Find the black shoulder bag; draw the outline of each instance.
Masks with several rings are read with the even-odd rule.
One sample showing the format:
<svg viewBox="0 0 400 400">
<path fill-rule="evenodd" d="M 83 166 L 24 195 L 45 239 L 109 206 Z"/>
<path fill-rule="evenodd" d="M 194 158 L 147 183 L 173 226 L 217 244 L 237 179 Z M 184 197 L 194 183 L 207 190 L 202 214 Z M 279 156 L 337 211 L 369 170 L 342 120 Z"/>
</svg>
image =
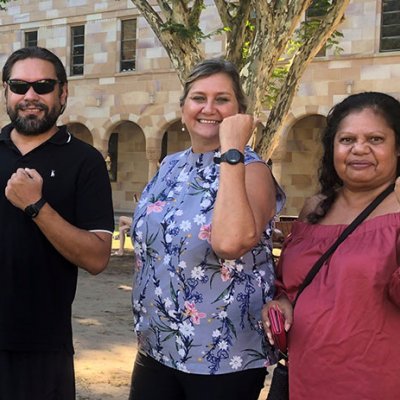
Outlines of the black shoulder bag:
<svg viewBox="0 0 400 400">
<path fill-rule="evenodd" d="M 391 184 L 372 201 L 346 228 L 331 247 L 321 256 L 309 271 L 299 289 L 293 303 L 293 308 L 294 308 L 300 295 L 304 290 L 312 281 L 327 260 L 344 240 L 352 233 L 361 222 L 365 220 L 370 213 L 393 191 L 395 185 Z M 287 367 L 287 360 L 285 365 L 278 363 L 273 372 L 270 389 L 266 400 L 289 400 L 289 394 L 288 365 Z"/>
</svg>

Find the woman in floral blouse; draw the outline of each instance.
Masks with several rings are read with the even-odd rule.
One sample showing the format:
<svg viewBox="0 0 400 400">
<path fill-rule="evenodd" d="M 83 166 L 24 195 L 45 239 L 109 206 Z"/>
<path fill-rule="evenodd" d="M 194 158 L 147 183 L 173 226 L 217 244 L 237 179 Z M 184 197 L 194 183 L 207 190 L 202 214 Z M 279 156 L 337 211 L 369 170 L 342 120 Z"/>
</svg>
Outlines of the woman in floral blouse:
<svg viewBox="0 0 400 400">
<path fill-rule="evenodd" d="M 257 400 L 263 385 L 267 366 L 275 362 L 275 354 L 265 339 L 259 323 L 262 306 L 272 298 L 274 277 L 271 238 L 271 220 L 283 206 L 284 196 L 265 162 L 246 145 L 258 121 L 246 113 L 246 101 L 240 83 L 238 72 L 230 62 L 213 59 L 204 61 L 196 66 L 187 80 L 181 100 L 182 122 L 190 134 L 192 147 L 164 159 L 157 174 L 146 187 L 135 211 L 132 229 L 132 236 L 136 257 L 136 271 L 133 295 L 134 328 L 137 334 L 139 349 L 132 377 L 130 400 L 153 400 L 161 396 L 163 400 Z"/>
</svg>

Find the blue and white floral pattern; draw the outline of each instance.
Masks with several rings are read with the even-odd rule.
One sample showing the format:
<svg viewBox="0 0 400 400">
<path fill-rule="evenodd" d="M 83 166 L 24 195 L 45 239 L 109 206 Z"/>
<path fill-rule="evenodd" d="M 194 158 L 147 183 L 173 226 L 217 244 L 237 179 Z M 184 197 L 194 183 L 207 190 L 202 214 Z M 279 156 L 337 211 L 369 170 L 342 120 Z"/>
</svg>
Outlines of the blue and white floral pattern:
<svg viewBox="0 0 400 400">
<path fill-rule="evenodd" d="M 190 149 L 165 158 L 157 174 L 146 187 L 135 211 L 132 229 L 132 239 L 136 256 L 136 272 L 132 298 L 135 330 L 137 334 L 140 350 L 166 365 L 186 372 L 202 374 L 218 374 L 265 366 L 276 361 L 274 353 L 266 342 L 259 321 L 263 304 L 272 298 L 274 277 L 271 238 L 271 225 L 267 226 L 259 244 L 238 260 L 220 260 L 211 249 L 210 240 L 212 214 L 219 183 L 219 166 L 212 159 L 220 154 L 216 151 L 197 155 Z M 263 162 L 256 153 L 246 146 L 244 163 Z M 277 184 L 277 209 L 279 213 L 284 203 L 284 196 Z"/>
</svg>

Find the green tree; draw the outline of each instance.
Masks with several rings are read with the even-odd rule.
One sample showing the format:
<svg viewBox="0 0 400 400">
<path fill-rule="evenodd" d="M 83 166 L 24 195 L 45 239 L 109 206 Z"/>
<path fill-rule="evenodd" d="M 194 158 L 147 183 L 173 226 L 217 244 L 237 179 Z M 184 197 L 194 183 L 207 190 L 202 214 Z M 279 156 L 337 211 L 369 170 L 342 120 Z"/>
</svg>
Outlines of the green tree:
<svg viewBox="0 0 400 400">
<path fill-rule="evenodd" d="M 5 10 L 6 8 L 6 4 L 11 0 L 0 0 L 0 10 Z"/>
<path fill-rule="evenodd" d="M 336 30 L 342 20 L 350 0 L 242 0 L 235 2 L 228 0 L 213 0 L 221 21 L 219 33 L 224 32 L 227 44 L 224 57 L 233 62 L 239 67 L 243 81 L 243 86 L 250 100 L 249 111 L 257 115 L 268 106 L 270 111 L 263 134 L 257 149 L 265 159 L 269 158 L 277 142 L 281 125 L 288 113 L 300 79 L 307 66 L 325 45 L 331 46 L 336 44 L 338 34 Z M 205 58 L 200 42 L 216 32 L 203 32 L 199 27 L 201 14 L 205 7 L 204 0 L 157 0 L 157 7 L 144 0 L 131 0 L 145 18 L 165 49 L 182 83 L 195 63 Z M 310 18 L 306 22 L 304 16 L 307 11 Z"/>
</svg>

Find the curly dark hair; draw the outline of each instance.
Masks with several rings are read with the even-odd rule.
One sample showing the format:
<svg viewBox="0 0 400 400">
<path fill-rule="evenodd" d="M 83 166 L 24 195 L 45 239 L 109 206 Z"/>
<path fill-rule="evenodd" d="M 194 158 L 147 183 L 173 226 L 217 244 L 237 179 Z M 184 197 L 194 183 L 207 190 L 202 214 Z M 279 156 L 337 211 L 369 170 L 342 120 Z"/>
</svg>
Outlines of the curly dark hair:
<svg viewBox="0 0 400 400">
<path fill-rule="evenodd" d="M 322 134 L 323 155 L 321 161 L 319 172 L 320 193 L 325 197 L 320 204 L 318 209 L 308 215 L 307 220 L 311 223 L 316 223 L 327 214 L 336 198 L 338 190 L 343 184 L 334 167 L 334 139 L 340 124 L 349 114 L 367 109 L 371 109 L 376 113 L 382 116 L 395 134 L 395 144 L 398 149 L 400 145 L 400 102 L 392 96 L 379 92 L 365 92 L 351 95 L 333 107 L 328 114 L 327 119 L 327 125 Z M 400 164 L 398 160 L 397 167 L 397 175 L 400 175 Z"/>
</svg>

